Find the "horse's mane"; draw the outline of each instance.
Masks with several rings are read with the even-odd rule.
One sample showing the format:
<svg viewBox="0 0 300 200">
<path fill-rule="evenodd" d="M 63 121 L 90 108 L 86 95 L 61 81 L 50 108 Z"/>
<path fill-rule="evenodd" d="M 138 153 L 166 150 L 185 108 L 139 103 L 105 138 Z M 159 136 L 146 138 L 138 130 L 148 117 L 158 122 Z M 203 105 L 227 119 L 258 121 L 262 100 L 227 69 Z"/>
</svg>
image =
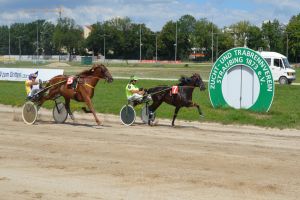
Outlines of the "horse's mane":
<svg viewBox="0 0 300 200">
<path fill-rule="evenodd" d="M 95 69 L 99 67 L 103 69 L 108 69 L 102 64 L 94 64 L 91 69 L 85 70 L 81 72 L 78 74 L 76 75 L 79 76 L 88 76 L 93 75 Z"/>
<path fill-rule="evenodd" d="M 177 85 L 182 86 L 188 84 L 191 82 L 191 78 L 189 77 L 184 76 L 182 75 L 179 80 L 179 84 Z"/>
</svg>

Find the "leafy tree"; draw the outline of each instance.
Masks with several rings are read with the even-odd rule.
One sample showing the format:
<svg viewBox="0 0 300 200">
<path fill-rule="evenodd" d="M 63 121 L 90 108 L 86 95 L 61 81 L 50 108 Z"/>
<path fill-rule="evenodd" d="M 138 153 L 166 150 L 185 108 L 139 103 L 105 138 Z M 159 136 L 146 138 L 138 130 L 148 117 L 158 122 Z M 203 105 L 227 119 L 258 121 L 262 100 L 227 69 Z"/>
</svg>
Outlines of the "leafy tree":
<svg viewBox="0 0 300 200">
<path fill-rule="evenodd" d="M 286 34 L 288 34 L 288 36 L 289 58 L 294 62 L 299 62 L 300 58 L 299 56 L 300 54 L 300 14 L 297 15 L 292 17 L 289 22 L 286 28 Z"/>
<path fill-rule="evenodd" d="M 164 59 L 171 60 L 175 59 L 175 45 L 174 47 L 175 41 L 176 23 L 175 23 L 172 21 L 168 21 L 163 27 L 158 39 L 159 41 L 159 54 L 161 59 Z"/>
<path fill-rule="evenodd" d="M 255 50 L 259 50 L 260 46 L 261 47 L 265 48 L 265 44 L 263 40 L 262 32 L 259 27 L 252 25 L 250 25 L 248 31 L 248 35 L 249 35 L 247 44 L 249 48 L 251 48 Z"/>
<path fill-rule="evenodd" d="M 83 33 L 81 28 L 77 25 L 76 25 L 74 20 L 69 18 L 62 18 L 60 19 L 59 19 L 57 24 L 54 30 L 53 37 L 53 42 L 56 48 L 59 52 L 68 53 L 70 56 L 69 55 L 69 60 L 71 59 L 71 54 L 75 54 L 80 51 L 80 46 L 81 42 L 83 39 Z"/>
<path fill-rule="evenodd" d="M 9 27 L 7 26 L 0 26 L 0 55 L 8 55 L 9 51 L 8 53 L 8 49 L 9 43 L 8 45 L 9 31 Z"/>
<path fill-rule="evenodd" d="M 192 42 L 193 42 L 195 37 L 194 36 L 195 28 L 196 24 L 196 20 L 193 16 L 189 15 L 184 15 L 178 20 L 177 29 L 177 46 L 178 54 L 180 59 L 187 59 L 189 55 L 191 52 L 191 48 L 193 47 Z"/>
<path fill-rule="evenodd" d="M 267 50 L 283 53 L 283 28 L 280 24 L 279 21 L 275 19 L 273 22 L 269 21 L 263 23 L 262 26 L 262 30 L 263 38 L 265 41 L 267 45 Z"/>
<path fill-rule="evenodd" d="M 206 55 L 207 59 L 211 58 L 212 38 L 212 32 L 215 33 L 219 33 L 219 31 L 216 25 L 210 22 L 205 18 L 201 18 L 203 19 L 198 20 L 195 25 L 194 39 L 193 46 L 194 47 L 198 49 Z"/>
<path fill-rule="evenodd" d="M 231 31 L 233 32 L 234 40 L 234 45 L 237 46 L 244 46 L 246 43 L 249 37 L 249 32 L 250 26 L 251 26 L 249 21 L 240 21 L 230 26 Z"/>
</svg>

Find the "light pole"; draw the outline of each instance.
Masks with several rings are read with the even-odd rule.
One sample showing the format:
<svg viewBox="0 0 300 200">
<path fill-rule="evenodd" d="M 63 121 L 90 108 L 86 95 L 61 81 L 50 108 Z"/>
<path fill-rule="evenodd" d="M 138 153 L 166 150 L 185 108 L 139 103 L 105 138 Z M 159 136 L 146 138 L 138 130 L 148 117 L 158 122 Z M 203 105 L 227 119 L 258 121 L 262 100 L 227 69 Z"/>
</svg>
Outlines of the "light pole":
<svg viewBox="0 0 300 200">
<path fill-rule="evenodd" d="M 214 53 L 213 49 L 214 45 L 214 38 L 213 25 L 212 26 L 212 39 L 211 44 L 212 58 L 211 56 L 212 62 L 212 66 L 214 63 L 214 59 L 213 56 L 214 58 Z"/>
<path fill-rule="evenodd" d="M 103 50 L 104 62 L 106 58 L 106 36 L 110 36 L 111 35 L 106 35 L 105 32 L 102 36 L 101 34 L 100 37 L 103 37 Z"/>
<path fill-rule="evenodd" d="M 174 43 L 175 49 L 175 62 L 176 64 L 177 52 L 177 20 L 176 22 L 176 26 L 175 39 L 175 45 Z"/>
<path fill-rule="evenodd" d="M 157 44 L 157 33 L 154 33 L 150 35 L 155 35 L 155 60 L 157 64 L 157 56 L 158 58 L 157 54 L 158 56 L 157 49 L 158 49 Z"/>
<path fill-rule="evenodd" d="M 216 34 L 217 39 L 216 46 L 216 61 L 218 58 L 218 35 L 219 33 Z"/>
<path fill-rule="evenodd" d="M 289 46 L 288 48 L 288 44 L 289 39 L 288 34 L 290 33 L 286 32 L 287 37 L 286 40 L 286 57 L 288 58 L 289 51 L 288 50 Z"/>
<path fill-rule="evenodd" d="M 141 63 L 141 50 L 142 46 L 141 39 L 142 41 L 141 37 L 142 33 L 141 35 L 141 23 L 140 26 L 140 46 L 139 44 L 140 48 L 140 59 L 139 59 Z"/>
<path fill-rule="evenodd" d="M 10 61 L 11 50 L 10 39 L 11 41 L 10 34 L 10 24 L 9 26 L 9 63 Z"/>
<path fill-rule="evenodd" d="M 103 37 L 104 43 L 104 54 L 103 52 L 104 58 L 104 62 L 105 60 L 106 56 L 105 52 L 106 54 L 105 45 L 106 47 L 105 40 L 105 35 L 106 37 L 105 33 Z"/>
<path fill-rule="evenodd" d="M 38 38 L 39 40 L 38 27 L 38 19 L 37 22 L 37 36 L 36 40 L 37 38 L 36 44 L 37 58 L 37 65 L 39 61 L 39 51 L 38 53 L 39 49 L 38 51 L 39 47 L 39 45 Z"/>
<path fill-rule="evenodd" d="M 18 42 L 19 46 L 18 44 L 19 48 L 19 61 L 21 61 L 21 41 L 20 41 L 23 36 L 18 36 L 18 38 L 17 36 Z"/>
<path fill-rule="evenodd" d="M 156 64 L 157 62 L 157 34 L 155 34 L 156 38 Z"/>
</svg>

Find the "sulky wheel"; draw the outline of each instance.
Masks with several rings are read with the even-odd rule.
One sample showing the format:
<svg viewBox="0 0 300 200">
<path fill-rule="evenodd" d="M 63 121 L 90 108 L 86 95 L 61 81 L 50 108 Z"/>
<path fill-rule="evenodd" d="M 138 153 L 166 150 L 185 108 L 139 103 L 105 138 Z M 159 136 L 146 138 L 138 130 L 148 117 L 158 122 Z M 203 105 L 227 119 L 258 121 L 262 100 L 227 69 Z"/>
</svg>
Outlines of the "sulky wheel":
<svg viewBox="0 0 300 200">
<path fill-rule="evenodd" d="M 52 111 L 53 117 L 56 123 L 64 123 L 66 121 L 68 114 L 68 113 L 65 107 L 65 104 L 61 102 L 57 103 L 56 103 L 53 109 L 53 113 Z"/>
<path fill-rule="evenodd" d="M 120 113 L 120 119 L 123 124 L 129 126 L 133 123 L 134 123 L 134 122 L 136 118 L 136 113 L 134 109 L 131 105 L 125 105 L 121 108 Z"/>
<path fill-rule="evenodd" d="M 38 112 L 37 106 L 32 102 L 29 101 L 27 102 L 23 105 L 22 114 L 23 121 L 27 124 L 30 125 L 34 124 L 37 118 Z"/>
</svg>

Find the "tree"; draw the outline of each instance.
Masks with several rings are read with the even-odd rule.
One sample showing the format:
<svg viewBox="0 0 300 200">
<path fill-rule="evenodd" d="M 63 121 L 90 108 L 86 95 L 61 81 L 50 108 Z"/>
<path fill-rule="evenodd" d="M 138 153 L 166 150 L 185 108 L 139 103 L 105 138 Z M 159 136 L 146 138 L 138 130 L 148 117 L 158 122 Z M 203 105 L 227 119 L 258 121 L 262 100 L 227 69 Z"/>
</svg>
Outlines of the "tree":
<svg viewBox="0 0 300 200">
<path fill-rule="evenodd" d="M 195 27 L 194 37 L 193 46 L 194 47 L 198 49 L 203 53 L 205 54 L 207 59 L 211 58 L 212 38 L 212 33 L 219 33 L 219 31 L 216 25 L 211 22 L 209 22 L 206 18 L 202 18 L 196 22 Z"/>
<path fill-rule="evenodd" d="M 8 45 L 9 31 L 9 27 L 7 26 L 1 26 L 0 29 L 0 55 L 8 55 L 8 49 L 9 43 Z"/>
<path fill-rule="evenodd" d="M 159 54 L 161 59 L 165 59 L 170 60 L 175 58 L 175 45 L 174 47 L 175 41 L 176 23 L 175 23 L 172 21 L 168 21 L 164 26 L 158 38 L 159 42 Z"/>
<path fill-rule="evenodd" d="M 178 34 L 177 39 L 177 48 L 179 57 L 182 61 L 182 59 L 187 59 L 189 55 L 191 52 L 191 48 L 193 47 L 193 43 L 195 36 L 196 19 L 193 16 L 189 15 L 183 15 L 178 21 L 177 29 Z"/>
<path fill-rule="evenodd" d="M 230 28 L 233 33 L 234 40 L 235 46 L 244 46 L 246 44 L 249 37 L 249 32 L 250 26 L 251 26 L 249 21 L 240 21 L 230 26 Z"/>
<path fill-rule="evenodd" d="M 280 24 L 278 20 L 274 19 L 273 22 L 269 21 L 263 23 L 262 26 L 262 31 L 263 37 L 267 45 L 267 50 L 283 53 L 284 53 L 283 44 L 283 28 Z"/>
<path fill-rule="evenodd" d="M 300 52 L 300 14 L 297 15 L 292 17 L 289 22 L 286 28 L 286 34 L 288 34 L 288 44 L 289 50 L 288 48 L 289 54 L 289 58 L 294 62 L 299 62 L 300 58 L 299 56 Z"/>
<path fill-rule="evenodd" d="M 248 44 L 247 42 L 248 47 L 255 50 L 259 50 L 260 47 L 265 47 L 265 44 L 263 39 L 262 32 L 259 27 L 252 25 L 250 27 L 249 25 L 248 33 L 249 35 L 248 40 Z"/>
<path fill-rule="evenodd" d="M 83 32 L 81 28 L 77 25 L 76 25 L 74 20 L 69 18 L 60 18 L 54 30 L 53 37 L 53 42 L 57 50 L 61 53 L 68 53 L 69 55 L 69 60 L 71 60 L 71 55 L 76 53 L 80 51 L 81 46 L 80 45 L 83 39 Z"/>
</svg>

